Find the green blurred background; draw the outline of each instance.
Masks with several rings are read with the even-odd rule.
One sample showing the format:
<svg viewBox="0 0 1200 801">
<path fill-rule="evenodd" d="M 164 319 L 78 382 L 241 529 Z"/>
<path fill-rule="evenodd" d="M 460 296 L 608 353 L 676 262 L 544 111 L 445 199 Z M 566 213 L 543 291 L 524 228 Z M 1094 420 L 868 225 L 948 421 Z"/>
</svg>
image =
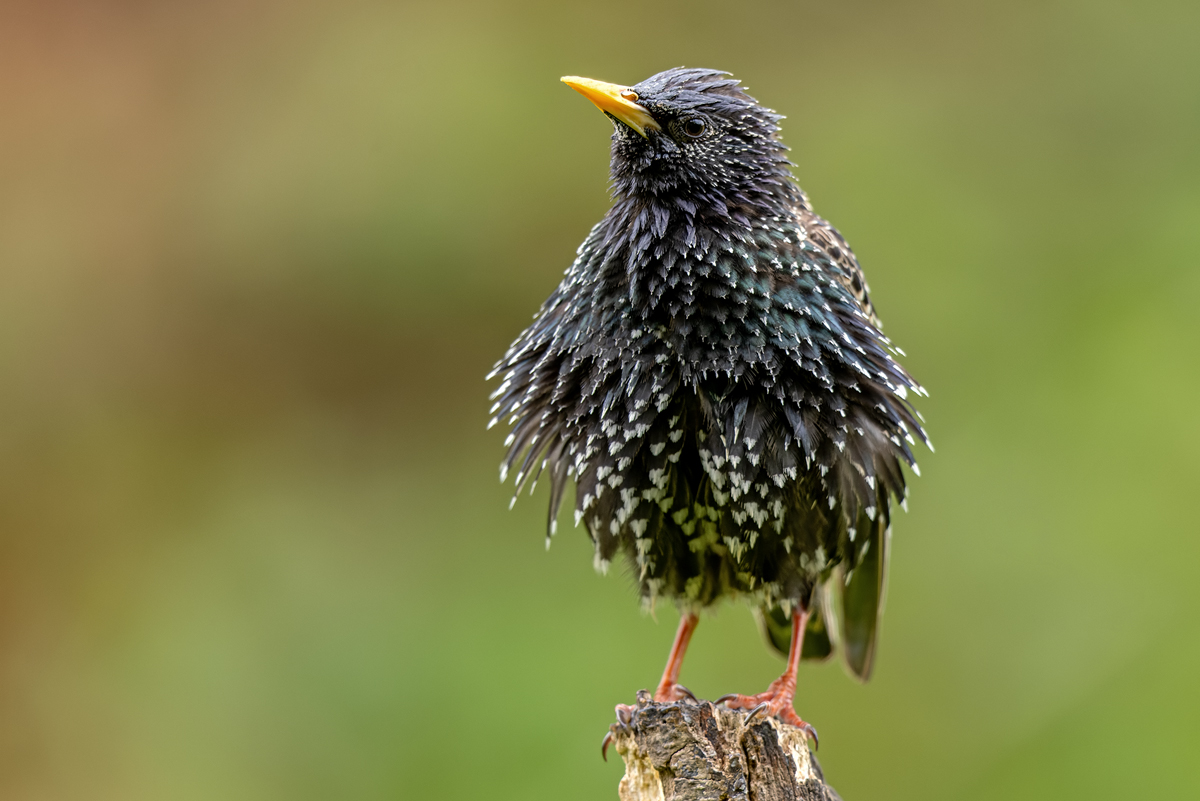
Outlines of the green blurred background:
<svg viewBox="0 0 1200 801">
<path fill-rule="evenodd" d="M 826 772 L 847 799 L 1197 797 L 1200 702 L 1198 451 L 1200 447 L 1200 6 L 1193 2 L 631 3 L 131 2 L 26 2 L 0 6 L 0 797 L 7 799 L 613 799 L 621 768 L 597 754 L 614 706 L 658 679 L 677 614 L 642 615 L 626 576 L 594 576 L 587 537 L 569 528 L 544 552 L 544 490 L 507 512 L 509 490 L 496 481 L 503 433 L 486 431 L 485 372 L 540 305 L 607 204 L 608 122 L 557 78 L 568 73 L 630 83 L 677 64 L 727 68 L 782 114 L 801 185 L 856 247 L 884 320 L 932 397 L 921 404 L 936 444 L 896 529 L 888 612 L 874 681 L 859 687 L 833 665 L 803 667 L 797 706 L 821 731 Z M 761 689 L 782 667 L 761 645 L 747 610 L 732 605 L 701 625 L 682 678 L 701 696 Z"/>
</svg>

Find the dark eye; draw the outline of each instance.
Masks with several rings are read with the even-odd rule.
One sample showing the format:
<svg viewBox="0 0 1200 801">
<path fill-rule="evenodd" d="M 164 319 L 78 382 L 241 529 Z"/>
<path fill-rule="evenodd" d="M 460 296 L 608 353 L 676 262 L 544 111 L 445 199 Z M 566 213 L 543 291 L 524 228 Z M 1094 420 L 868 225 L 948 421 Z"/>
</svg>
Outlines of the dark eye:
<svg viewBox="0 0 1200 801">
<path fill-rule="evenodd" d="M 683 132 L 688 136 L 694 138 L 698 137 L 706 130 L 706 124 L 704 120 L 697 118 L 693 118 L 686 121 L 683 125 Z"/>
</svg>

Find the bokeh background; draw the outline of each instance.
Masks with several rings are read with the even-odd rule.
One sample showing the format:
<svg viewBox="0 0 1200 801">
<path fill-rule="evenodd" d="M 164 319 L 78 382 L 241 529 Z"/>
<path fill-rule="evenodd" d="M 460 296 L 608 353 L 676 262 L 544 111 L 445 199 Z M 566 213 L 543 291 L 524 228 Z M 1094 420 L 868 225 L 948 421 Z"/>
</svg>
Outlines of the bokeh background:
<svg viewBox="0 0 1200 801">
<path fill-rule="evenodd" d="M 936 444 L 896 529 L 889 604 L 875 679 L 860 687 L 833 665 L 803 667 L 797 706 L 821 731 L 825 769 L 846 799 L 1177 798 L 1200 796 L 1200 630 L 1200 469 L 1200 6 L 1192 2 L 489 3 L 277 2 L 12 2 L 0 6 L 0 794 L 4 799 L 613 799 L 621 767 L 597 754 L 614 706 L 656 681 L 678 617 L 668 606 L 644 616 L 625 576 L 594 576 L 587 536 L 568 527 L 545 553 L 543 491 L 512 510 L 497 476 L 503 433 L 488 431 L 485 373 L 555 284 L 607 202 L 608 122 L 557 78 L 575 73 L 628 84 L 676 64 L 728 68 L 782 114 L 801 185 L 858 250 L 889 332 L 932 397 L 921 403 Z M 701 696 L 761 689 L 779 670 L 742 607 L 730 606 L 700 626 L 683 678 Z"/>
</svg>

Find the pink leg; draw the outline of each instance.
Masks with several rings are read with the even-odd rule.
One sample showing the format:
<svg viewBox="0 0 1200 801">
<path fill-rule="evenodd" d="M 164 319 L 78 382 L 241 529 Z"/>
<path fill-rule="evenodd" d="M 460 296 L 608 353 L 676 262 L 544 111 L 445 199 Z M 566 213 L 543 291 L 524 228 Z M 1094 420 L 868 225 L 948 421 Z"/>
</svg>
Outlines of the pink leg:
<svg viewBox="0 0 1200 801">
<path fill-rule="evenodd" d="M 690 692 L 678 684 L 678 680 L 684 656 L 692 635 L 698 623 L 697 615 L 685 612 L 682 616 L 668 660 L 661 679 L 654 695 L 654 701 L 668 703 L 678 701 L 685 697 L 693 697 Z"/>
<path fill-rule="evenodd" d="M 797 715 L 793 706 L 798 666 L 802 650 L 804 633 L 810 614 L 807 610 L 795 609 L 792 618 L 793 630 L 787 665 L 784 673 L 770 685 L 766 692 L 755 695 L 730 694 L 718 699 L 718 703 L 724 702 L 728 707 L 736 709 L 755 709 L 761 707 L 768 714 L 805 731 L 819 744 L 816 730 Z"/>
</svg>

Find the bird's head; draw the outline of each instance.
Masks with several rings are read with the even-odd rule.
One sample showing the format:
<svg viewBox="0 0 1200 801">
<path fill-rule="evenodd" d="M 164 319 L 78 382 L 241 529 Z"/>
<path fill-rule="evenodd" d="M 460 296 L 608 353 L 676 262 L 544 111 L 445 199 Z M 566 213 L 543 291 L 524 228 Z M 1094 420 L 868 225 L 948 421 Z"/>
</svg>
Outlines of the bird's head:
<svg viewBox="0 0 1200 801">
<path fill-rule="evenodd" d="M 596 104 L 614 123 L 611 170 L 615 193 L 619 196 L 711 196 L 753 201 L 752 195 L 788 189 L 786 150 L 778 138 L 780 115 L 760 105 L 728 73 L 707 69 L 673 68 L 630 87 L 571 76 L 561 79 Z"/>
</svg>

